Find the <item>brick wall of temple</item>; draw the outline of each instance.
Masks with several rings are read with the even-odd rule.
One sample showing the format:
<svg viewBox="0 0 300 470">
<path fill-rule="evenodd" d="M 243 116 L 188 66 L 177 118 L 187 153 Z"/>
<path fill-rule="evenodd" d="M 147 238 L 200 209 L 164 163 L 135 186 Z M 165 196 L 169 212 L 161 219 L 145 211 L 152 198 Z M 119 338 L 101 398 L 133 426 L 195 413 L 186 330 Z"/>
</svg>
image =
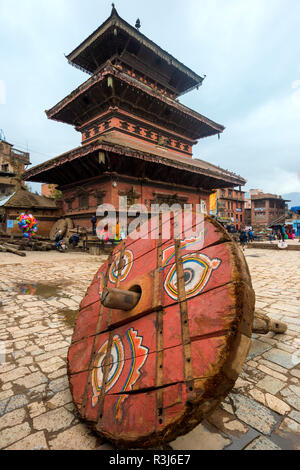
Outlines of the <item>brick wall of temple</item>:
<svg viewBox="0 0 300 470">
<path fill-rule="evenodd" d="M 202 204 L 203 208 L 209 208 L 209 193 L 197 192 L 191 188 L 191 190 L 167 186 L 163 184 L 151 185 L 137 181 L 132 178 L 121 177 L 119 176 L 111 176 L 107 181 L 100 178 L 89 183 L 67 188 L 61 188 L 63 193 L 63 208 L 64 216 L 72 219 L 76 226 L 83 227 L 91 231 L 91 219 L 96 213 L 97 209 L 100 204 L 110 204 L 116 208 L 117 214 L 119 209 L 119 198 L 126 196 L 129 206 L 136 204 L 142 204 L 146 206 L 150 213 L 151 204 L 161 204 L 165 203 L 171 206 L 173 204 Z"/>
</svg>

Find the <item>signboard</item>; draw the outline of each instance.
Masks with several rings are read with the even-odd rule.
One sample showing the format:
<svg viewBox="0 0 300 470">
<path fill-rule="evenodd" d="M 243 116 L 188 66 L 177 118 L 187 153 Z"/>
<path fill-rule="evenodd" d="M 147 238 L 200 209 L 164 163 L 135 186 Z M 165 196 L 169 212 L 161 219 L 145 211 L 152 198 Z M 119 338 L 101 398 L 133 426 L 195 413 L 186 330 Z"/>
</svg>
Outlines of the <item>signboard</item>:
<svg viewBox="0 0 300 470">
<path fill-rule="evenodd" d="M 236 212 L 240 212 L 241 214 L 242 210 L 243 209 L 238 208 L 237 207 Z"/>
<path fill-rule="evenodd" d="M 217 215 L 217 193 L 214 193 L 210 195 L 209 203 L 210 207 L 210 215 Z"/>
<path fill-rule="evenodd" d="M 7 220 L 7 227 L 8 229 L 12 229 L 14 226 L 14 221 L 12 220 Z"/>
</svg>

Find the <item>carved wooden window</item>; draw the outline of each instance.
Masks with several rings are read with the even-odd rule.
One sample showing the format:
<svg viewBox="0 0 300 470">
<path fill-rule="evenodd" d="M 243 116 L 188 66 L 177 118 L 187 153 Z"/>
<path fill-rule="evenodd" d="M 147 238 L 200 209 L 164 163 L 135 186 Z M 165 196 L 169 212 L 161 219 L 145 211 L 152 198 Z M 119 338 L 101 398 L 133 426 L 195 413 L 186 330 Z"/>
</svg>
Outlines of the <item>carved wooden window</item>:
<svg viewBox="0 0 300 470">
<path fill-rule="evenodd" d="M 139 203 L 140 194 L 136 193 L 134 189 L 134 187 L 132 187 L 132 189 L 127 192 L 119 192 L 119 195 L 125 197 L 123 196 L 127 197 L 127 207 L 129 208 L 134 205 Z"/>
<path fill-rule="evenodd" d="M 151 201 L 152 204 L 156 204 L 161 205 L 165 204 L 171 207 L 171 206 L 175 204 L 179 205 L 183 208 L 186 203 L 187 205 L 188 199 L 186 198 L 180 197 L 176 194 L 172 195 L 168 194 L 155 194 L 154 192 L 154 201 Z"/>
<path fill-rule="evenodd" d="M 73 200 L 71 199 L 64 201 L 66 202 L 67 208 L 68 211 L 72 211 L 72 208 Z"/>
<path fill-rule="evenodd" d="M 139 194 L 135 193 L 134 188 L 132 188 L 127 194 L 127 201 L 128 207 L 132 206 L 138 203 L 139 199 Z"/>
<path fill-rule="evenodd" d="M 97 207 L 98 206 L 99 206 L 103 204 L 105 195 L 106 195 L 106 192 L 96 192 Z"/>
<path fill-rule="evenodd" d="M 88 209 L 89 205 L 89 195 L 87 194 L 82 194 L 78 196 L 79 204 L 79 209 Z"/>
</svg>

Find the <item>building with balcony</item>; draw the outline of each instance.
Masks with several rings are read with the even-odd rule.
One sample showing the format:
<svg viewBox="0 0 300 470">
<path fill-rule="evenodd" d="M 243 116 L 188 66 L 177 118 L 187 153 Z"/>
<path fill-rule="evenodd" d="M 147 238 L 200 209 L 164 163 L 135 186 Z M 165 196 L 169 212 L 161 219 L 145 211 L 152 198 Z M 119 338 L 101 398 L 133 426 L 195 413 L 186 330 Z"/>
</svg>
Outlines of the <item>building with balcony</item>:
<svg viewBox="0 0 300 470">
<path fill-rule="evenodd" d="M 0 140 L 0 198 L 8 196 L 12 194 L 23 185 L 21 176 L 27 166 L 30 165 L 30 157 L 29 153 L 23 152 L 14 148 L 14 146 L 3 140 Z"/>
<path fill-rule="evenodd" d="M 217 190 L 217 208 L 218 218 L 221 222 L 233 225 L 239 231 L 245 224 L 244 212 L 245 206 L 245 192 L 239 187 L 238 189 L 234 188 L 230 188 L 220 189 Z"/>
<path fill-rule="evenodd" d="M 286 216 L 286 203 L 291 201 L 284 200 L 281 196 L 268 193 L 264 193 L 260 190 L 250 190 L 251 198 L 251 216 L 252 226 L 257 229 L 261 228 L 265 228 L 273 226 L 285 224 Z"/>
</svg>

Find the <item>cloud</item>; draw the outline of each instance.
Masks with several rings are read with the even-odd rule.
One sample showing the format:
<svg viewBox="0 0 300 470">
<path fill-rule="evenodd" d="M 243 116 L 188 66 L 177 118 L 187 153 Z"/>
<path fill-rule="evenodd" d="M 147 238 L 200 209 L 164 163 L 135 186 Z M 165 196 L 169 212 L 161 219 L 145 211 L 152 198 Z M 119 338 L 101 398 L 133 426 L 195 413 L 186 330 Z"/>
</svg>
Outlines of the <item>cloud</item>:
<svg viewBox="0 0 300 470">
<path fill-rule="evenodd" d="M 300 182 L 299 178 L 300 168 L 300 101 L 295 96 L 294 85 L 290 84 L 285 95 L 272 99 L 258 106 L 243 118 L 234 120 L 230 122 L 221 139 L 221 144 L 217 146 L 207 140 L 203 144 L 199 143 L 198 148 L 204 154 L 204 158 L 213 159 L 221 166 L 225 163 L 226 168 L 232 169 L 248 179 L 248 187 L 262 187 L 266 190 L 277 193 L 300 191 Z"/>
</svg>

